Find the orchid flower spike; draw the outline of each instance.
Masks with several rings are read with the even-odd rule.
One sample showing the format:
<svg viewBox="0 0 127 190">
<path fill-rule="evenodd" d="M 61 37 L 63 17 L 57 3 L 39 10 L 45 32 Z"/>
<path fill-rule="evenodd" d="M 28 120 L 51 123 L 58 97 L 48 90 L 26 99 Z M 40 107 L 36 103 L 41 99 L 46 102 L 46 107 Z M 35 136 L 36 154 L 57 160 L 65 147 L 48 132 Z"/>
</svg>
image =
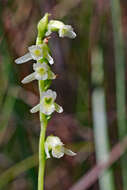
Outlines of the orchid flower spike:
<svg viewBox="0 0 127 190">
<path fill-rule="evenodd" d="M 64 156 L 64 154 L 71 156 L 75 156 L 77 154 L 68 149 L 64 147 L 64 145 L 60 139 L 59 137 L 55 136 L 48 136 L 45 142 L 45 151 L 47 159 L 50 158 L 50 151 L 52 155 L 52 156 L 56 158 L 60 158 Z"/>
<path fill-rule="evenodd" d="M 72 39 L 76 37 L 76 34 L 73 30 L 72 26 L 68 25 L 66 25 L 62 22 L 57 20 L 50 20 L 49 24 L 48 25 L 48 29 L 46 33 L 46 36 L 50 35 L 51 33 L 55 31 L 59 33 L 59 37 L 63 37 L 61 38 L 66 37 L 72 38 Z"/>
<path fill-rule="evenodd" d="M 41 112 L 42 113 L 48 115 L 50 115 L 55 111 L 59 113 L 62 113 L 63 112 L 63 108 L 56 103 L 55 102 L 56 96 L 57 96 L 56 92 L 49 89 L 50 90 L 46 90 L 48 91 L 42 93 L 41 97 L 40 104 L 37 105 L 30 110 L 32 112 L 30 113 L 35 113 L 40 110 Z"/>
<path fill-rule="evenodd" d="M 33 64 L 33 70 L 36 72 L 34 72 L 23 79 L 21 82 L 24 84 L 28 83 L 34 80 L 40 80 L 55 79 L 56 77 L 56 76 L 51 70 L 47 63 L 43 62 L 42 63 L 40 62 L 35 63 L 37 64 Z"/>
<path fill-rule="evenodd" d="M 48 48 L 45 48 L 47 45 L 44 43 L 40 45 L 33 45 L 29 47 L 28 48 L 29 52 L 23 56 L 19 58 L 18 58 L 14 61 L 18 64 L 21 64 L 33 59 L 34 60 L 38 61 L 44 57 L 45 54 L 45 57 L 51 65 L 54 63 L 53 59 L 50 55 L 48 51 Z"/>
</svg>

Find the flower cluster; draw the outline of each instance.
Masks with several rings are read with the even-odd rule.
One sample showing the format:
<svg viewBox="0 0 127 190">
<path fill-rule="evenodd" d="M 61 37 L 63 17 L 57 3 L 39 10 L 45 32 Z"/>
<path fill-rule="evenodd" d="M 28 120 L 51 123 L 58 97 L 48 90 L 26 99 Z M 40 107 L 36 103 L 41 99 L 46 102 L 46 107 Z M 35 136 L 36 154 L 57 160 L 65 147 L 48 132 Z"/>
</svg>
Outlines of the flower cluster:
<svg viewBox="0 0 127 190">
<path fill-rule="evenodd" d="M 76 36 L 75 32 L 74 32 L 72 27 L 70 25 L 66 25 L 62 22 L 61 21 L 53 20 L 48 21 L 48 14 L 46 14 L 40 21 L 38 25 L 38 35 L 36 43 L 36 45 L 33 45 L 28 48 L 28 53 L 14 61 L 18 64 L 21 64 L 27 62 L 31 60 L 35 60 L 37 62 L 33 64 L 33 73 L 32 73 L 24 78 L 21 82 L 24 84 L 28 83 L 34 80 L 43 81 L 48 83 L 48 87 L 44 88 L 41 90 L 40 95 L 40 103 L 31 109 L 31 113 L 34 113 L 38 111 L 43 114 L 47 116 L 49 116 L 55 111 L 59 113 L 63 113 L 63 108 L 56 103 L 55 101 L 57 96 L 56 92 L 51 90 L 52 89 L 48 89 L 50 85 L 50 81 L 56 78 L 56 75 L 52 72 L 51 67 L 51 65 L 55 63 L 50 53 L 50 51 L 48 45 L 48 41 L 49 37 L 46 36 L 48 36 L 53 32 L 58 32 L 59 36 L 60 37 L 64 37 L 75 38 Z M 47 156 L 47 158 L 51 158 L 49 153 L 51 150 L 53 158 L 54 157 L 59 158 L 63 156 L 65 154 L 72 156 L 76 154 L 71 151 L 70 150 L 65 148 L 63 144 L 59 138 L 54 136 L 49 136 L 45 142 L 45 152 Z"/>
</svg>

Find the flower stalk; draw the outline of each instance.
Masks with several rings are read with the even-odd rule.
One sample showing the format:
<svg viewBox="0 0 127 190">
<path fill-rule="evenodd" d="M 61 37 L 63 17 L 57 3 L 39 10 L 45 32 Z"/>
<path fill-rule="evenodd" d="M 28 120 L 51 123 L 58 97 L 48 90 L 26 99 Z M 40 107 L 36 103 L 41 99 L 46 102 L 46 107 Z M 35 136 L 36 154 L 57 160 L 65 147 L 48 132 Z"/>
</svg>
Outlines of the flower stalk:
<svg viewBox="0 0 127 190">
<path fill-rule="evenodd" d="M 36 61 L 37 62 L 33 64 L 33 68 L 34 72 L 31 74 L 25 77 L 21 82 L 24 84 L 31 82 L 34 80 L 38 80 L 39 92 L 40 96 L 40 100 L 39 104 L 38 104 L 30 110 L 31 113 L 35 113 L 39 111 L 40 117 L 40 122 L 41 130 L 40 128 L 39 150 L 39 162 L 38 185 L 38 190 L 44 190 L 44 179 L 45 167 L 46 159 L 50 158 L 50 152 L 48 151 L 52 151 L 52 156 L 56 158 L 60 158 L 66 154 L 70 156 L 74 156 L 76 154 L 75 153 L 68 149 L 64 147 L 64 145 L 60 139 L 58 138 L 60 137 L 51 136 L 47 137 L 46 141 L 45 142 L 46 130 L 48 122 L 48 121 L 51 117 L 54 111 L 61 113 L 63 112 L 63 108 L 56 103 L 55 101 L 57 96 L 56 92 L 49 89 L 52 80 L 56 78 L 56 75 L 52 72 L 50 67 L 54 62 L 53 58 L 51 57 L 50 52 L 48 45 L 48 41 L 51 37 L 49 35 L 53 32 L 58 32 L 59 36 L 60 37 L 64 37 L 75 38 L 76 36 L 75 32 L 74 32 L 72 27 L 70 25 L 66 25 L 60 21 L 52 20 L 53 21 L 48 21 L 49 14 L 47 12 L 37 25 L 38 33 L 36 41 L 36 45 L 33 45 L 28 48 L 28 53 L 14 61 L 18 64 L 21 64 L 28 61 L 32 59 Z"/>
<path fill-rule="evenodd" d="M 40 118 L 41 128 L 40 133 L 39 148 L 39 165 L 38 180 L 38 190 L 43 190 L 44 188 L 44 178 L 45 164 L 46 160 L 44 147 L 45 139 L 45 135 L 46 131 L 47 123 L 48 122 L 45 116 L 45 115 L 40 112 Z"/>
</svg>

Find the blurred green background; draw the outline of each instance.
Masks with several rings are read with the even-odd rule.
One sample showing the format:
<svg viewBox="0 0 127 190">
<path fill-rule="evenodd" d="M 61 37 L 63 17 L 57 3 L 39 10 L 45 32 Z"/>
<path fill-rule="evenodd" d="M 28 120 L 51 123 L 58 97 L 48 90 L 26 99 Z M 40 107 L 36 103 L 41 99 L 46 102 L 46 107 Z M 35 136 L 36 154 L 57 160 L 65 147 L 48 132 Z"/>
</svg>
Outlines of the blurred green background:
<svg viewBox="0 0 127 190">
<path fill-rule="evenodd" d="M 0 189 L 5 190 L 37 190 L 38 162 L 38 146 L 40 127 L 38 114 L 30 114 L 29 109 L 37 104 L 39 100 L 37 81 L 24 85 L 20 81 L 26 76 L 32 72 L 32 61 L 21 65 L 16 65 L 14 61 L 17 57 L 24 55 L 27 51 L 28 46 L 35 44 L 36 35 L 37 33 L 36 26 L 41 17 L 47 12 L 51 13 L 51 19 L 56 19 L 61 20 L 66 24 L 72 25 L 77 36 L 73 41 L 67 38 L 61 39 L 54 33 L 49 41 L 49 44 L 55 63 L 52 68 L 54 72 L 58 74 L 58 78 L 54 80 L 51 88 L 57 92 L 57 102 L 64 107 L 64 112 L 61 114 L 54 113 L 48 125 L 47 131 L 47 135 L 53 134 L 59 136 L 66 145 L 78 154 L 74 157 L 65 156 L 61 159 L 49 159 L 46 164 L 45 185 L 45 190 L 127 190 L 127 157 L 126 153 L 127 143 L 127 127 L 126 122 L 127 118 L 126 107 L 126 85 L 127 81 L 126 77 L 127 37 L 127 0 L 120 0 L 35 0 L 0 0 Z"/>
</svg>

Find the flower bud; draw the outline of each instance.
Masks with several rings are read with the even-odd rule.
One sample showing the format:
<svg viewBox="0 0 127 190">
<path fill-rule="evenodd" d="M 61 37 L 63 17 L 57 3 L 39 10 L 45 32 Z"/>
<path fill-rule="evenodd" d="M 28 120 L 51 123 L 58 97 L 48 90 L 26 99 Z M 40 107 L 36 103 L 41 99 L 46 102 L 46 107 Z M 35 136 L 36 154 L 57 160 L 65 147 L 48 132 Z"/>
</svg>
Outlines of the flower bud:
<svg viewBox="0 0 127 190">
<path fill-rule="evenodd" d="M 46 30 L 47 30 L 48 22 L 48 18 L 50 14 L 46 13 L 44 16 L 39 22 L 37 26 L 38 31 L 38 35 L 37 39 L 38 41 L 44 38 Z M 37 43 L 38 45 L 38 42 Z"/>
</svg>

